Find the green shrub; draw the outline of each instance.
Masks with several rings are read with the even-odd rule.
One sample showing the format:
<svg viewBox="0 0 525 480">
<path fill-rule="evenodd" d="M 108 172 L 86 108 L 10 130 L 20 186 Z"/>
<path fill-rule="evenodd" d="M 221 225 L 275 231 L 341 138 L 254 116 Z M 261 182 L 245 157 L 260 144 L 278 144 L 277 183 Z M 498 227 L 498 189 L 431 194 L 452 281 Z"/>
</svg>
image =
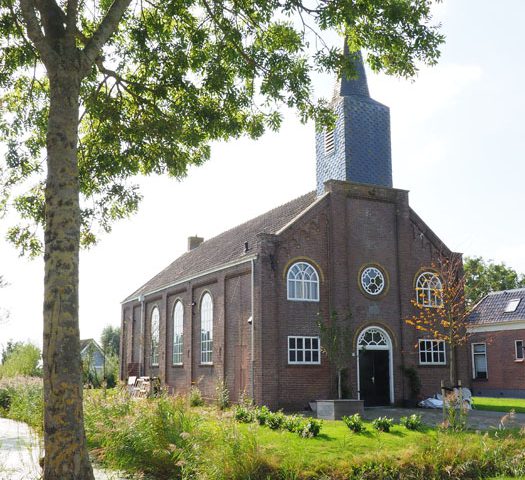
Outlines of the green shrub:
<svg viewBox="0 0 525 480">
<path fill-rule="evenodd" d="M 202 394 L 200 390 L 197 386 L 192 386 L 189 395 L 189 400 L 190 406 L 195 407 L 204 405 L 204 401 L 202 397 Z"/>
<path fill-rule="evenodd" d="M 0 395 L 3 400 L 3 404 L 0 413 L 8 418 L 26 423 L 40 433 L 43 429 L 43 390 L 42 379 L 34 377 L 13 377 L 0 380 Z"/>
<path fill-rule="evenodd" d="M 423 425 L 421 417 L 422 416 L 417 414 L 413 414 L 409 416 L 403 416 L 400 420 L 400 424 L 409 430 L 419 430 L 421 429 Z"/>
<path fill-rule="evenodd" d="M 311 438 L 316 437 L 319 435 L 322 425 L 322 421 L 317 419 L 310 418 L 303 423 L 298 431 L 299 435 L 304 438 Z"/>
<path fill-rule="evenodd" d="M 269 413 L 266 419 L 266 424 L 269 428 L 273 430 L 277 430 L 284 426 L 285 419 L 285 415 L 280 411 L 273 413 Z"/>
<path fill-rule="evenodd" d="M 216 401 L 217 405 L 220 410 L 225 410 L 229 405 L 229 391 L 227 387 L 224 382 L 221 380 L 217 382 L 216 389 Z"/>
<path fill-rule="evenodd" d="M 366 430 L 364 423 L 360 414 L 356 412 L 354 415 L 348 416 L 342 416 L 342 420 L 346 425 L 349 429 L 355 433 L 359 433 Z"/>
<path fill-rule="evenodd" d="M 24 376 L 39 377 L 42 373 L 40 365 L 41 355 L 40 349 L 36 346 L 30 343 L 25 344 L 21 343 L 16 343 L 11 349 L 8 354 L 4 355 L 3 362 L 0 366 L 0 378 L 13 378 L 19 376 Z"/>
<path fill-rule="evenodd" d="M 296 415 L 288 415 L 284 417 L 284 422 L 282 427 L 290 432 L 294 433 L 298 431 L 303 423 L 303 418 Z"/>
<path fill-rule="evenodd" d="M 241 404 L 240 404 L 235 407 L 234 413 L 234 417 L 238 422 L 245 423 L 252 423 L 255 419 L 255 414 L 252 408 L 246 406 Z"/>
<path fill-rule="evenodd" d="M 264 405 L 260 407 L 255 409 L 255 417 L 259 425 L 265 425 L 269 416 L 272 412 Z"/>
<path fill-rule="evenodd" d="M 389 432 L 390 430 L 393 426 L 393 419 L 385 416 L 383 417 L 379 417 L 373 420 L 372 423 L 373 427 L 377 430 L 381 432 Z"/>
</svg>

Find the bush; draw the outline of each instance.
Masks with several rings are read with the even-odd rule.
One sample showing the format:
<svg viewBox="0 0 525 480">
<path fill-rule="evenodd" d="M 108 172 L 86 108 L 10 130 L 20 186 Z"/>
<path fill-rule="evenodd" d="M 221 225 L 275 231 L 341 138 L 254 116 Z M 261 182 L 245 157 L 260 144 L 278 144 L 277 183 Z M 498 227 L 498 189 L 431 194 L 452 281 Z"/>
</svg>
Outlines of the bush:
<svg viewBox="0 0 525 480">
<path fill-rule="evenodd" d="M 418 430 L 422 428 L 423 424 L 421 419 L 421 415 L 415 414 L 411 414 L 413 415 L 401 417 L 400 422 L 401 426 L 402 425 L 409 430 Z"/>
<path fill-rule="evenodd" d="M 299 431 L 303 423 L 303 419 L 300 417 L 295 415 L 291 415 L 289 416 L 285 416 L 284 422 L 282 427 L 290 432 L 294 433 Z"/>
<path fill-rule="evenodd" d="M 39 377 L 42 373 L 40 365 L 41 355 L 40 349 L 36 346 L 30 343 L 25 344 L 21 343 L 16 343 L 4 357 L 2 365 L 0 365 L 0 378 L 13 378 L 19 376 L 24 376 Z"/>
<path fill-rule="evenodd" d="M 366 429 L 364 423 L 360 414 L 356 412 L 356 414 L 349 416 L 344 416 L 343 415 L 342 420 L 346 425 L 349 429 L 355 433 L 359 433 L 365 431 Z"/>
<path fill-rule="evenodd" d="M 238 422 L 245 423 L 252 423 L 255 419 L 255 414 L 252 408 L 240 404 L 235 407 L 234 413 L 234 417 Z"/>
<path fill-rule="evenodd" d="M 189 400 L 190 406 L 195 407 L 204 405 L 204 401 L 202 397 L 202 394 L 200 390 L 197 386 L 192 386 L 189 395 Z"/>
<path fill-rule="evenodd" d="M 319 435 L 322 425 L 322 421 L 317 419 L 311 418 L 304 422 L 301 426 L 298 432 L 301 437 L 306 438 L 311 438 L 316 437 Z"/>
<path fill-rule="evenodd" d="M 220 410 L 225 410 L 229 405 L 229 391 L 226 385 L 225 385 L 224 381 L 221 380 L 217 382 L 216 389 L 216 401 L 217 405 Z"/>
<path fill-rule="evenodd" d="M 390 430 L 393 426 L 393 419 L 385 416 L 386 417 L 379 417 L 373 420 L 372 424 L 375 429 L 381 432 L 389 432 Z"/>
<path fill-rule="evenodd" d="M 26 423 L 40 433 L 43 429 L 43 387 L 41 378 L 29 377 L 16 377 L 0 380 L 0 397 L 2 404 L 0 409 L 0 413 L 7 418 Z"/>
<path fill-rule="evenodd" d="M 265 425 L 271 413 L 271 412 L 267 407 L 263 405 L 255 410 L 255 417 L 259 425 Z"/>
<path fill-rule="evenodd" d="M 280 411 L 273 413 L 269 413 L 266 419 L 266 424 L 269 428 L 273 430 L 277 430 L 284 426 L 285 419 L 285 415 Z"/>
</svg>

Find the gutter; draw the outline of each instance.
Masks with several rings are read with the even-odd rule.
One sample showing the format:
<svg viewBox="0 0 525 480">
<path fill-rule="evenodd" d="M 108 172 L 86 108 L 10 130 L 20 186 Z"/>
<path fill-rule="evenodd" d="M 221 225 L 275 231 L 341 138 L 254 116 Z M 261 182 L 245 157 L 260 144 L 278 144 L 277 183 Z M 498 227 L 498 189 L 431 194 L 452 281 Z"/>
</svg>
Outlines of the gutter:
<svg viewBox="0 0 525 480">
<path fill-rule="evenodd" d="M 254 273 L 255 259 L 251 259 L 251 320 L 250 325 L 251 329 L 251 347 L 250 358 L 251 362 L 250 366 L 251 388 L 251 397 L 253 401 L 255 397 L 255 381 L 254 377 L 255 369 L 255 362 L 254 353 L 255 349 L 254 330 L 254 298 L 255 282 Z"/>
<path fill-rule="evenodd" d="M 246 256 L 241 259 L 235 260 L 210 269 L 204 271 L 189 277 L 184 277 L 181 279 L 153 290 L 144 292 L 133 297 L 120 301 L 121 305 L 134 301 L 144 301 L 144 297 L 160 292 L 168 288 L 174 287 L 179 285 L 210 274 L 232 267 L 244 264 L 244 263 L 253 262 L 253 260 L 257 259 L 257 254 L 251 254 L 253 255 Z"/>
</svg>

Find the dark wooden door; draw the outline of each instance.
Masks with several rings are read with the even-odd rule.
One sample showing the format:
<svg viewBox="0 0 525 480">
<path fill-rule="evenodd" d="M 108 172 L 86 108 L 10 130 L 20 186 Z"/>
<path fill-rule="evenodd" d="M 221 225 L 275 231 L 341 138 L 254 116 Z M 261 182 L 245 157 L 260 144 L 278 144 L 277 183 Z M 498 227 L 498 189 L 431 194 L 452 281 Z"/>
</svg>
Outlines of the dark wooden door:
<svg viewBox="0 0 525 480">
<path fill-rule="evenodd" d="M 365 406 L 371 406 L 388 405 L 390 402 L 390 382 L 389 359 L 389 350 L 361 350 L 359 353 L 359 369 L 360 391 L 360 397 L 364 402 Z"/>
</svg>

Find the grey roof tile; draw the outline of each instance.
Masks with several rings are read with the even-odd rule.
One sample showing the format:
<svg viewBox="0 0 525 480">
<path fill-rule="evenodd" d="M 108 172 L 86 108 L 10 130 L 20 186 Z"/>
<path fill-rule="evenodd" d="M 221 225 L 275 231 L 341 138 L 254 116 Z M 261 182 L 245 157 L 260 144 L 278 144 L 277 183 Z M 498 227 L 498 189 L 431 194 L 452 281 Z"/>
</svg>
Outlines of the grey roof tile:
<svg viewBox="0 0 525 480">
<path fill-rule="evenodd" d="M 298 215 L 316 201 L 316 192 L 310 192 L 306 194 L 212 238 L 204 242 L 194 249 L 183 254 L 163 270 L 126 298 L 123 303 L 135 299 L 140 295 L 155 291 L 171 284 L 180 279 L 192 277 L 216 267 L 239 259 L 244 256 L 244 242 L 248 242 L 251 253 L 256 243 L 256 236 L 260 233 L 274 234 L 286 225 Z"/>
<path fill-rule="evenodd" d="M 469 322 L 473 324 L 488 324 L 512 322 L 512 321 L 525 320 L 525 288 L 495 292 L 491 292 L 480 301 L 473 309 L 469 316 Z M 515 311 L 511 312 L 504 312 L 510 300 L 521 299 Z"/>
</svg>

